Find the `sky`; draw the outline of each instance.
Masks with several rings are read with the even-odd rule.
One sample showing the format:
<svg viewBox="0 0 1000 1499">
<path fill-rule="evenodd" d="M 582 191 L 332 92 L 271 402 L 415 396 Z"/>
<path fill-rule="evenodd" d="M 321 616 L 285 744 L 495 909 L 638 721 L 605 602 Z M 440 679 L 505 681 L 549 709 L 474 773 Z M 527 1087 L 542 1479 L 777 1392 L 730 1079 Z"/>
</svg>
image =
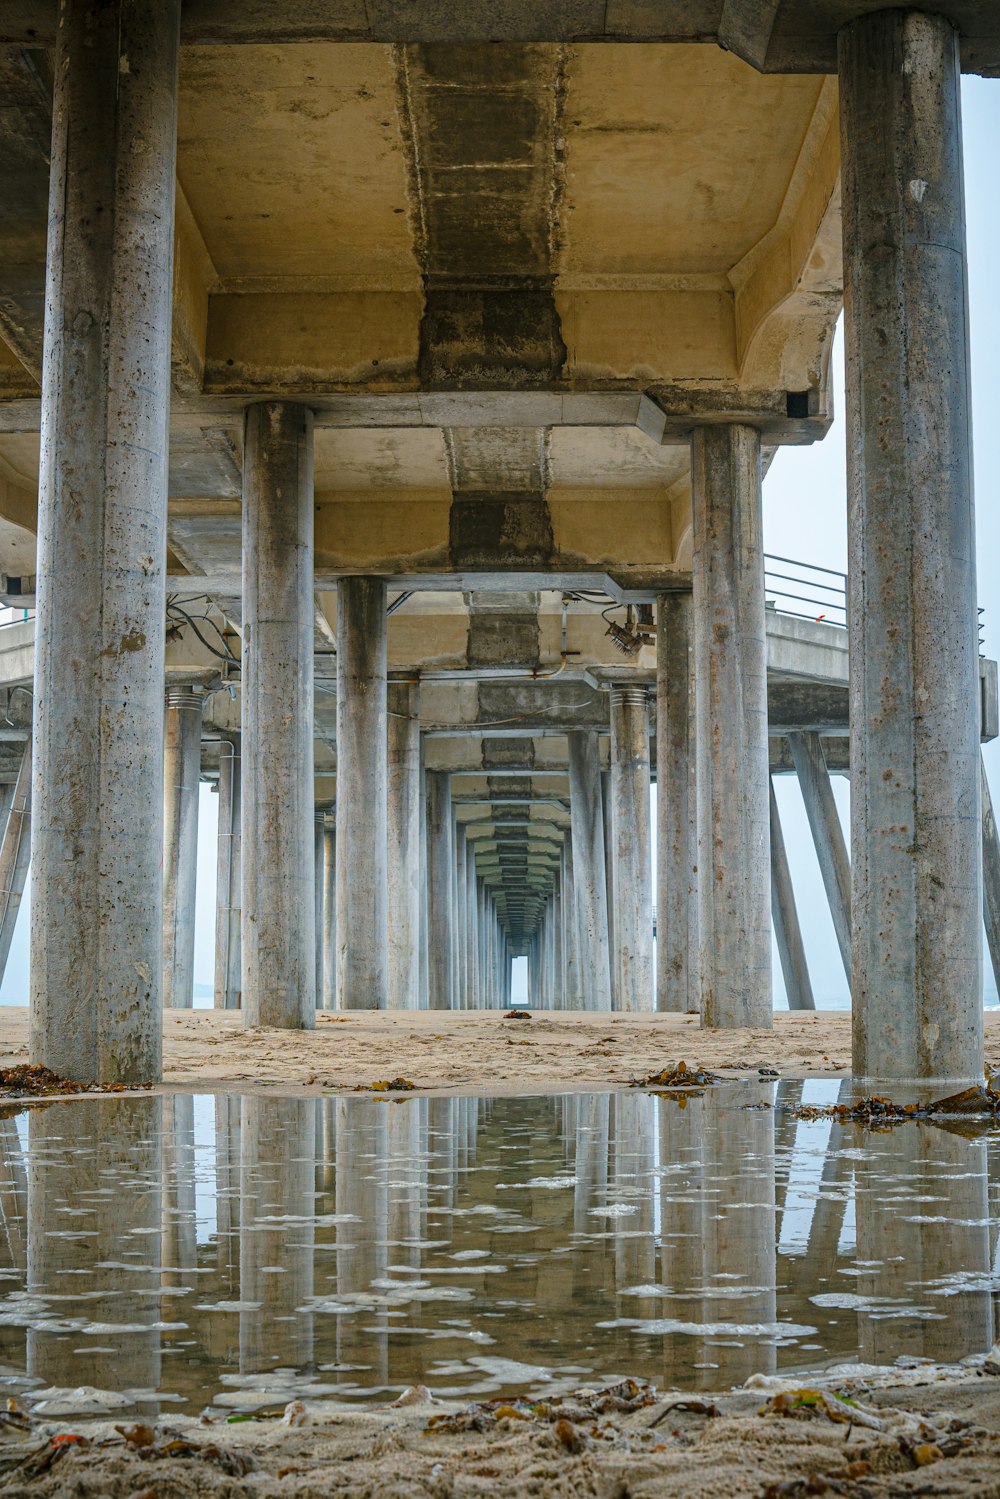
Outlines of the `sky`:
<svg viewBox="0 0 1000 1499">
<path fill-rule="evenodd" d="M 979 599 L 984 609 L 985 653 L 1000 659 L 1000 506 L 997 495 L 1000 468 L 989 437 L 1000 405 L 1000 283 L 995 268 L 1000 236 L 1000 196 L 993 186 L 1000 140 L 1000 82 L 967 77 L 962 80 L 969 271 Z M 834 424 L 825 440 L 808 448 L 780 448 L 764 483 L 764 551 L 846 571 L 846 511 L 843 376 L 843 341 L 839 328 L 834 350 Z M 848 989 L 795 777 L 776 777 L 776 790 L 814 991 L 820 1008 L 847 1004 Z M 203 784 L 200 797 L 195 975 L 196 1004 L 210 1004 L 214 973 L 214 928 L 217 797 Z M 23 901 L 0 994 L 0 1003 L 26 1003 L 28 990 L 28 898 Z M 1000 798 L 1000 744 L 1000 740 L 984 749 L 995 804 Z M 844 777 L 832 778 L 846 834 L 849 814 L 849 785 Z M 986 1003 L 997 1003 L 997 991 L 988 958 L 984 962 Z M 785 1008 L 784 986 L 774 952 L 775 1006 Z M 524 996 L 519 981 L 514 998 Z"/>
</svg>

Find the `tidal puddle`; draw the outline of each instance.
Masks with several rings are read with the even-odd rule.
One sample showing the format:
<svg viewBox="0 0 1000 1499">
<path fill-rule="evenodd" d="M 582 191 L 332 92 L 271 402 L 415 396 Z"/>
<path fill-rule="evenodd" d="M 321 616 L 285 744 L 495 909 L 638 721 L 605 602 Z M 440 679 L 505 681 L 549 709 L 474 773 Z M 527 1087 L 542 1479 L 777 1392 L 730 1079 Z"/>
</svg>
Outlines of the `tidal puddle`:
<svg viewBox="0 0 1000 1499">
<path fill-rule="evenodd" d="M 50 1104 L 0 1121 L 0 1390 L 53 1414 L 268 1409 L 293 1398 L 390 1399 L 414 1382 L 455 1398 L 560 1390 L 629 1375 L 685 1390 L 727 1388 L 757 1371 L 802 1371 L 841 1362 L 954 1361 L 985 1353 L 993 1343 L 1000 1198 L 1000 1130 L 968 1134 L 924 1122 L 873 1133 L 854 1125 L 790 1120 L 782 1104 L 836 1102 L 839 1084 L 720 1085 L 685 1105 L 635 1092 L 536 1098 L 407 1098 L 403 1103 L 220 1095 L 86 1100 Z M 746 1107 L 777 1100 L 778 1111 Z"/>
</svg>

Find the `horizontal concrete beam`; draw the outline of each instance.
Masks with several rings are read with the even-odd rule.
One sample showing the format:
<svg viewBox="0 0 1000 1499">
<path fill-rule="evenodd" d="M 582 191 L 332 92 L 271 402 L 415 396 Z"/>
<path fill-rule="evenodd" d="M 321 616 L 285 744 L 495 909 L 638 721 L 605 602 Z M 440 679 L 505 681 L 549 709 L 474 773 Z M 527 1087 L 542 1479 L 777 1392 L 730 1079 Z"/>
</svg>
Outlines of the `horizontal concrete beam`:
<svg viewBox="0 0 1000 1499">
<path fill-rule="evenodd" d="M 185 0 L 181 25 L 182 45 L 300 44 L 322 42 L 658 42 L 722 44 L 766 72 L 833 72 L 836 68 L 836 34 L 852 17 L 871 10 L 870 0 L 785 0 L 775 21 L 775 0 L 662 0 L 654 5 L 601 0 L 509 0 L 500 7 L 491 0 L 463 0 L 462 5 L 391 0 L 370 4 L 352 0 Z M 960 32 L 963 68 L 988 74 L 1000 67 L 1000 25 L 993 0 L 934 0 L 934 9 L 952 20 Z M 56 0 L 9 0 L 0 13 L 0 43 L 50 47 L 55 37 Z"/>
</svg>

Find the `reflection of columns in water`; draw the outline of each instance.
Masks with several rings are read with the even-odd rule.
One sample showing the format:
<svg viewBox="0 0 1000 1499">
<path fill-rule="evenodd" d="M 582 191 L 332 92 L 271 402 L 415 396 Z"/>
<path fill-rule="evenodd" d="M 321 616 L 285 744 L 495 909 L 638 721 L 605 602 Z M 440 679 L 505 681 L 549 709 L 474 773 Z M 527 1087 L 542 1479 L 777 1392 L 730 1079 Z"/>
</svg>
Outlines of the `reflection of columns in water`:
<svg viewBox="0 0 1000 1499">
<path fill-rule="evenodd" d="M 304 1309 L 313 1294 L 315 1100 L 248 1096 L 242 1099 L 241 1148 L 240 1301 L 257 1304 L 254 1309 L 240 1312 L 240 1372 L 247 1373 L 269 1369 L 280 1363 L 302 1368 L 310 1363 L 312 1355 L 312 1314 Z"/>
<path fill-rule="evenodd" d="M 27 1337 L 27 1372 L 33 1379 L 56 1386 L 156 1390 L 160 1381 L 160 1289 L 156 1271 L 161 1223 L 161 1098 L 81 1100 L 32 1111 L 29 1120 L 28 1208 L 28 1292 L 34 1295 L 66 1295 L 71 1271 L 84 1272 L 88 1290 L 103 1294 L 79 1303 L 71 1314 L 108 1325 L 96 1338 L 85 1333 L 29 1330 Z M 149 1325 L 149 1331 L 113 1332 L 113 1325 Z M 128 1233 L 122 1232 L 126 1204 Z"/>
<path fill-rule="evenodd" d="M 163 1100 L 162 1178 L 163 1184 L 161 1247 L 162 1286 L 183 1285 L 186 1279 L 185 1273 L 195 1266 L 197 1258 L 194 1135 L 194 1096 L 178 1094 Z"/>
<path fill-rule="evenodd" d="M 703 1284 L 706 1291 L 740 1287 L 739 1293 L 708 1300 L 703 1320 L 719 1323 L 773 1324 L 776 1319 L 776 1249 L 774 1177 L 774 1117 L 772 1111 L 741 1110 L 738 1126 L 731 1113 L 732 1105 L 710 1088 L 704 1099 L 704 1178 L 706 1205 L 704 1228 Z M 708 1340 L 705 1354 L 718 1365 L 709 1382 L 718 1387 L 742 1382 L 753 1372 L 768 1372 L 776 1367 L 775 1337 L 734 1337 Z M 770 1089 L 762 1084 L 758 1100 L 770 1102 Z"/>
<path fill-rule="evenodd" d="M 16 1271 L 23 1276 L 26 1271 L 27 1183 L 25 1166 L 16 1125 L 14 1118 L 0 1118 L 0 1268 Z"/>
<path fill-rule="evenodd" d="M 240 1171 L 240 1097 L 219 1092 L 215 1097 L 216 1243 L 217 1251 L 217 1265 L 226 1299 L 238 1299 L 239 1289 Z"/>
<path fill-rule="evenodd" d="M 691 1098 L 683 1106 L 672 1100 L 658 1100 L 658 1140 L 660 1176 L 660 1281 L 673 1292 L 673 1299 L 663 1303 L 663 1314 L 682 1322 L 699 1323 L 714 1315 L 700 1295 L 703 1278 L 703 1250 L 707 1209 L 703 1184 L 705 1144 L 704 1135 L 704 1098 Z M 674 1334 L 664 1339 L 664 1382 L 713 1387 L 712 1371 L 702 1370 L 697 1381 L 691 1379 L 692 1364 L 712 1362 L 701 1341 L 686 1334 Z"/>
<path fill-rule="evenodd" d="M 387 1106 L 376 1102 L 337 1099 L 336 1104 L 336 1214 L 348 1220 L 338 1224 L 335 1248 L 337 1299 L 370 1292 L 372 1280 L 384 1278 L 388 1264 L 387 1237 L 387 1199 L 385 1165 L 387 1157 Z M 384 1382 L 387 1377 L 388 1355 L 385 1314 L 363 1305 L 356 1314 L 337 1316 L 337 1361 L 360 1364 L 371 1370 L 371 1382 Z"/>
<path fill-rule="evenodd" d="M 620 1292 L 638 1285 L 649 1285 L 655 1280 L 656 1252 L 654 1197 L 656 1186 L 656 1098 L 636 1092 L 612 1094 L 611 1182 L 608 1196 L 613 1203 L 633 1207 L 637 1211 L 609 1222 L 609 1226 L 619 1231 L 615 1238 L 615 1289 Z M 656 1316 L 656 1304 L 645 1298 L 629 1297 L 623 1314 L 627 1316 Z"/>
<path fill-rule="evenodd" d="M 990 1271 L 987 1214 L 986 1145 L 982 1139 L 971 1140 L 930 1124 L 907 1125 L 893 1132 L 891 1156 L 871 1153 L 855 1163 L 858 1261 L 875 1263 L 855 1282 L 858 1295 L 875 1299 L 874 1308 L 858 1312 L 860 1358 L 867 1362 L 891 1363 L 902 1353 L 949 1362 L 989 1350 L 993 1340 L 990 1290 L 982 1288 Z M 981 1289 L 963 1290 L 945 1297 L 923 1289 L 927 1283 L 947 1281 L 952 1275 L 982 1277 Z M 886 1318 L 886 1300 L 931 1310 L 932 1321 L 910 1314 Z"/>
<path fill-rule="evenodd" d="M 414 1098 L 387 1109 L 387 1232 L 388 1243 L 393 1261 L 416 1267 L 421 1263 L 421 1242 L 425 1236 L 427 1200 L 427 1099 Z"/>
<path fill-rule="evenodd" d="M 428 1149 L 434 1189 L 434 1203 L 436 1207 L 454 1207 L 456 1198 L 458 1149 L 457 1107 L 459 1100 L 454 1097 L 428 1098 Z"/>
<path fill-rule="evenodd" d="M 610 1121 L 610 1095 L 606 1093 L 589 1093 L 580 1098 L 576 1129 L 574 1204 L 574 1231 L 579 1232 L 592 1231 L 594 1220 L 589 1217 L 589 1209 L 603 1200 L 608 1181 L 609 1135 Z"/>
<path fill-rule="evenodd" d="M 25 1289 L 27 1267 L 27 1182 L 25 1164 L 15 1118 L 0 1119 L 0 1272 L 4 1272 L 9 1291 Z M 21 1367 L 23 1358 L 24 1332 L 22 1328 L 0 1326 L 0 1366 Z"/>
</svg>

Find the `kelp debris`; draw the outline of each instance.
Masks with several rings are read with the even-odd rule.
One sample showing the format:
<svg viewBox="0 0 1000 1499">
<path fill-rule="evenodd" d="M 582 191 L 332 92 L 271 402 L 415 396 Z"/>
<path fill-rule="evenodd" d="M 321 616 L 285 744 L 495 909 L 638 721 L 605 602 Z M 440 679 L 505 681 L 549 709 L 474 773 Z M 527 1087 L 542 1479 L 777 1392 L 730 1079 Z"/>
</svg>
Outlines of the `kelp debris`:
<svg viewBox="0 0 1000 1499">
<path fill-rule="evenodd" d="M 417 1086 L 414 1082 L 404 1077 L 400 1076 L 389 1080 L 376 1080 L 367 1085 L 360 1084 L 354 1087 L 353 1092 L 373 1093 L 402 1092 L 414 1091 Z"/>
<path fill-rule="evenodd" d="M 723 1081 L 722 1077 L 701 1067 L 689 1068 L 687 1063 L 682 1060 L 676 1063 L 667 1064 L 663 1069 L 642 1079 L 631 1079 L 629 1087 L 640 1087 L 674 1089 L 679 1088 L 700 1088 Z"/>
<path fill-rule="evenodd" d="M 505 1013 L 502 1018 L 505 1020 L 530 1020 L 532 1017 L 530 1011 L 516 1008 L 512 1008 Z"/>
<path fill-rule="evenodd" d="M 989 1078 L 985 1084 L 971 1087 L 953 1095 L 924 1104 L 912 1103 L 901 1104 L 888 1097 L 876 1095 L 863 1098 L 852 1104 L 840 1103 L 828 1105 L 797 1105 L 788 1110 L 791 1117 L 804 1120 L 831 1119 L 838 1123 L 858 1122 L 874 1127 L 887 1126 L 901 1122 L 947 1116 L 995 1119 L 1000 1115 L 1000 1092 Z"/>
<path fill-rule="evenodd" d="M 34 1097 L 87 1093 L 116 1094 L 131 1091 L 135 1088 L 148 1089 L 153 1085 L 149 1082 L 132 1085 L 118 1084 L 85 1083 L 63 1078 L 40 1064 L 30 1064 L 26 1063 L 0 1068 L 0 1095 Z"/>
<path fill-rule="evenodd" d="M 631 1413 L 657 1403 L 656 1391 L 649 1384 L 629 1378 L 598 1390 L 582 1389 L 549 1400 L 531 1401 L 518 1397 L 505 1397 L 469 1404 L 459 1411 L 435 1414 L 428 1419 L 426 1430 L 452 1433 L 488 1431 L 504 1419 L 557 1425 L 564 1423 L 563 1429 L 556 1432 L 565 1447 L 570 1445 L 567 1436 L 575 1443 L 577 1439 L 575 1428 L 596 1423 L 603 1416 Z"/>
</svg>

